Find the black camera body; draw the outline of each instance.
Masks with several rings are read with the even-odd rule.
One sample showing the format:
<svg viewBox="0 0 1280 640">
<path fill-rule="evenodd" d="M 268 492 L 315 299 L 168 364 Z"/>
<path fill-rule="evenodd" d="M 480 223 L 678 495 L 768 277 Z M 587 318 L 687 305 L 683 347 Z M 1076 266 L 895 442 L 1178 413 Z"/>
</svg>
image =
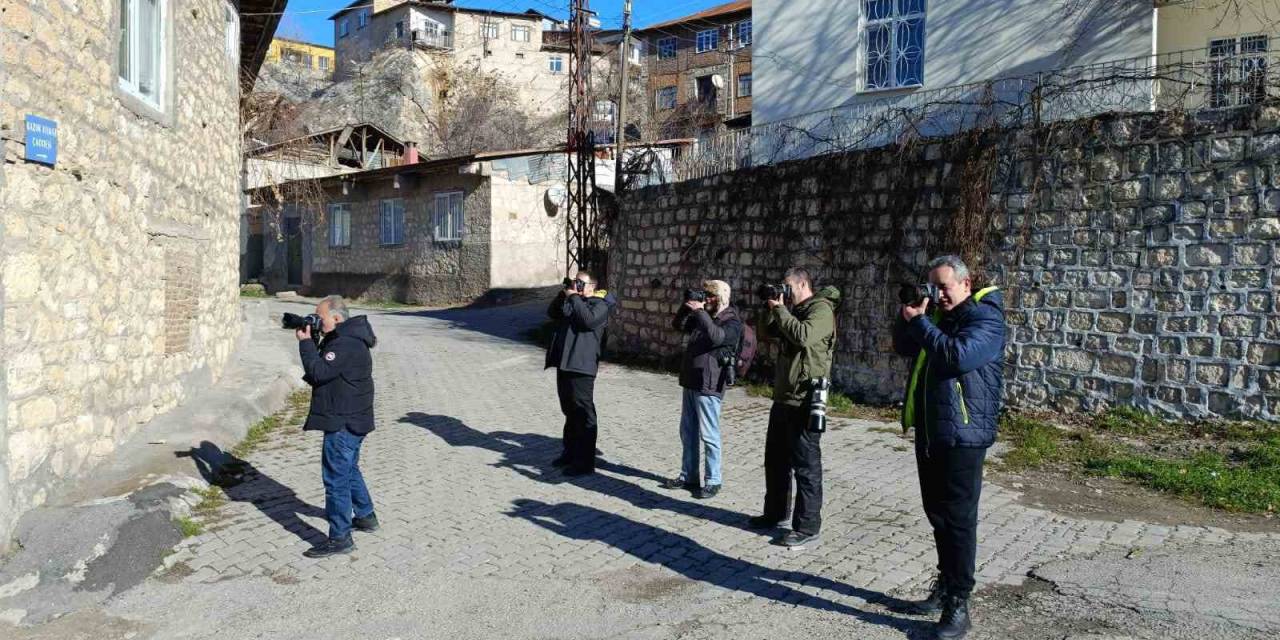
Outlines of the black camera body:
<svg viewBox="0 0 1280 640">
<path fill-rule="evenodd" d="M 900 303 L 907 306 L 917 306 L 927 299 L 935 306 L 939 304 L 941 292 L 937 286 L 931 283 L 925 283 L 916 285 L 908 284 L 903 284 L 898 291 L 898 298 Z"/>
<path fill-rule="evenodd" d="M 580 294 L 584 292 L 586 284 L 582 281 L 575 278 L 565 278 L 563 281 L 563 289 L 573 289 Z"/>
<path fill-rule="evenodd" d="M 684 302 L 696 301 L 705 303 L 708 297 L 706 292 L 700 289 L 686 289 L 684 292 Z"/>
<path fill-rule="evenodd" d="M 780 296 L 785 300 L 791 299 L 792 295 L 792 290 L 789 284 L 784 283 L 782 284 L 762 284 L 756 289 L 756 294 L 762 301 L 775 300 Z"/>
<path fill-rule="evenodd" d="M 323 322 L 320 316 L 316 314 L 310 314 L 303 316 L 285 312 L 282 318 L 282 328 L 287 329 L 299 330 L 310 327 L 313 340 L 318 343 L 323 333 Z"/>
</svg>

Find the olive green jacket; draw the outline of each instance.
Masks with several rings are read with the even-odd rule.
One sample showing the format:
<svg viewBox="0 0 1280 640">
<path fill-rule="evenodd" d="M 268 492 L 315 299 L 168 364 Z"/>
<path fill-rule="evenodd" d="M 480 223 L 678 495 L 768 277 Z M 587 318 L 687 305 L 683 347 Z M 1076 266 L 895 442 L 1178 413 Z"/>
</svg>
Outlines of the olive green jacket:
<svg viewBox="0 0 1280 640">
<path fill-rule="evenodd" d="M 760 326 L 761 339 L 781 341 L 775 368 L 773 395 L 774 401 L 791 406 L 804 406 L 808 401 L 808 381 L 813 378 L 830 376 L 835 344 L 835 309 L 841 294 L 835 287 L 824 287 L 811 298 L 789 309 L 781 305 L 767 312 Z"/>
</svg>

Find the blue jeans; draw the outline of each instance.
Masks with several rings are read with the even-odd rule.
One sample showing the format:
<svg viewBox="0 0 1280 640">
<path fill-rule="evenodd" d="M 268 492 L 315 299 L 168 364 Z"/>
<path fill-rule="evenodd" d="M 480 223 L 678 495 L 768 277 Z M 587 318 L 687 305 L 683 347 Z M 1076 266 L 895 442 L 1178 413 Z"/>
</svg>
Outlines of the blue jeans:
<svg viewBox="0 0 1280 640">
<path fill-rule="evenodd" d="M 680 427 L 680 434 L 683 452 L 680 479 L 693 483 L 699 479 L 698 463 L 699 445 L 705 452 L 706 486 L 721 485 L 721 443 L 720 426 L 721 398 L 700 394 L 697 390 L 683 389 L 683 400 Z"/>
<path fill-rule="evenodd" d="M 325 506 L 326 516 L 330 526 L 329 539 L 339 540 L 348 538 L 351 533 L 353 517 L 367 517 L 374 512 L 373 503 L 358 465 L 359 453 L 364 437 L 343 429 L 335 432 L 325 432 L 322 453 L 322 478 L 326 495 Z"/>
</svg>

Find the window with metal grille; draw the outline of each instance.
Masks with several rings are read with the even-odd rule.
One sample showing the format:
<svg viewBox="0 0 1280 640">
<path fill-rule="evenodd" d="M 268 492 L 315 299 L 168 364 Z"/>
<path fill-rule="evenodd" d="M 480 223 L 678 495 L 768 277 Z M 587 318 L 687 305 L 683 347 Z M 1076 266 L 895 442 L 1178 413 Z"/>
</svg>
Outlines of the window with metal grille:
<svg viewBox="0 0 1280 640">
<path fill-rule="evenodd" d="M 677 96 L 677 88 L 674 86 L 667 86 L 659 89 L 656 94 L 656 102 L 657 108 L 661 110 L 672 109 L 676 108 Z"/>
<path fill-rule="evenodd" d="M 380 201 L 380 244 L 388 246 L 404 244 L 404 203 L 402 199 L 388 199 Z"/>
<path fill-rule="evenodd" d="M 1263 34 L 1236 38 L 1214 39 L 1209 44 L 1211 82 L 1209 100 L 1211 108 L 1221 108 L 1254 103 L 1266 97 L 1267 54 L 1269 47 L 1269 38 Z"/>
<path fill-rule="evenodd" d="M 462 191 L 441 192 L 434 195 L 433 234 L 435 241 L 456 241 L 461 240 L 463 227 L 463 205 L 464 195 Z"/>
<path fill-rule="evenodd" d="M 707 30 L 699 31 L 696 36 L 696 52 L 699 53 L 716 50 L 718 47 L 719 33 L 719 29 L 709 29 Z"/>
<path fill-rule="evenodd" d="M 863 0 L 864 39 L 865 43 L 865 89 L 870 90 L 922 86 L 924 82 L 924 63 L 926 20 L 926 0 Z"/>
<path fill-rule="evenodd" d="M 676 37 L 665 37 L 657 40 L 658 55 L 659 59 L 670 59 L 676 57 L 677 41 Z"/>
</svg>

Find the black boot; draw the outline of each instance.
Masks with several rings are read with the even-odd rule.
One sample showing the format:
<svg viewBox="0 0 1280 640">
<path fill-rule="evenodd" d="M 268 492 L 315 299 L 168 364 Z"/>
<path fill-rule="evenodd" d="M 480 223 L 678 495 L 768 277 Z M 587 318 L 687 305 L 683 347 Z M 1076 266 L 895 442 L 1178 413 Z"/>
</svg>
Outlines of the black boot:
<svg viewBox="0 0 1280 640">
<path fill-rule="evenodd" d="M 943 609 L 941 617 L 936 629 L 936 637 L 940 640 L 957 640 L 964 637 L 972 627 L 968 607 L 968 596 L 949 595 L 943 599 Z"/>
<path fill-rule="evenodd" d="M 916 601 L 902 601 L 891 606 L 890 609 L 896 613 L 911 615 L 938 615 L 943 609 L 943 601 L 946 595 L 945 583 L 939 578 L 932 583 L 928 596 L 922 600 Z"/>
</svg>

